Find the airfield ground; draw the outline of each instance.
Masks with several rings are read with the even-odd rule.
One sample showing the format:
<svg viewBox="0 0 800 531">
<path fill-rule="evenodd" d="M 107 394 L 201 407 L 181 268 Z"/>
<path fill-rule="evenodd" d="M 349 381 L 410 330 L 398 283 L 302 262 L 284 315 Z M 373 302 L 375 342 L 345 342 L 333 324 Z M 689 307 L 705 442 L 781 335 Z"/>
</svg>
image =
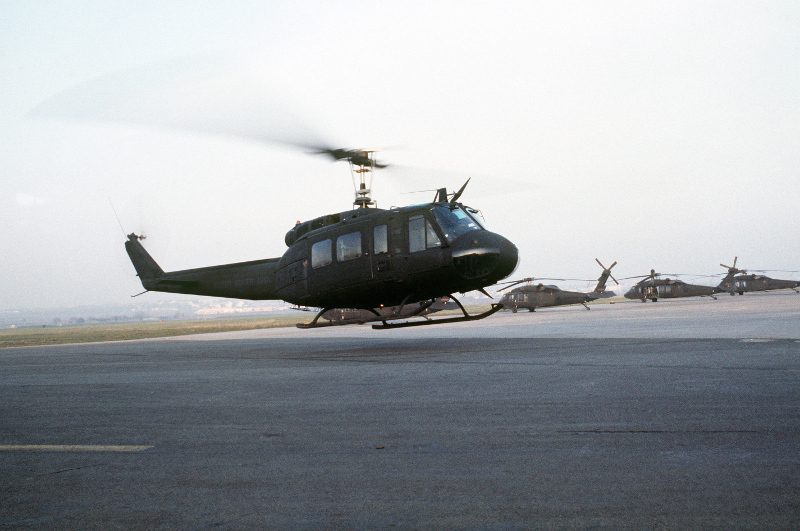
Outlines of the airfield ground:
<svg viewBox="0 0 800 531">
<path fill-rule="evenodd" d="M 798 529 L 800 513 L 800 294 L 780 292 L 758 295 L 607 305 L 500 314 L 478 322 L 384 331 L 358 326 L 306 331 L 288 327 L 132 341 L 2 349 L 0 359 L 0 528 L 17 529 L 642 529 Z"/>
</svg>

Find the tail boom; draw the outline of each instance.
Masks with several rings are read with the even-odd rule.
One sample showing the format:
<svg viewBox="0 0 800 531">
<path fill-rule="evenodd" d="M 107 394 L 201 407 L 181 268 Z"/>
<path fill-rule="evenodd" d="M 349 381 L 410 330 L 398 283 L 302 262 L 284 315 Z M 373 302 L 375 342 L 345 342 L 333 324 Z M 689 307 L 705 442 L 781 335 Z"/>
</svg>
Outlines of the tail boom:
<svg viewBox="0 0 800 531">
<path fill-rule="evenodd" d="M 275 258 L 170 272 L 165 272 L 161 268 L 140 243 L 140 237 L 131 233 L 124 245 L 145 290 L 255 300 L 279 300 L 274 283 L 276 270 L 280 259 Z"/>
</svg>

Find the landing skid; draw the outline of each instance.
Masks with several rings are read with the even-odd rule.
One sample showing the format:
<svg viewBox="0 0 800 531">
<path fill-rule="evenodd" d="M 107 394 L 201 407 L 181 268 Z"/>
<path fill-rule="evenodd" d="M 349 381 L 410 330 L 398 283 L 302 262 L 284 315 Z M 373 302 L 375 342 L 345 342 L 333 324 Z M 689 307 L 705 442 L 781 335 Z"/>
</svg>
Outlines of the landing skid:
<svg viewBox="0 0 800 531">
<path fill-rule="evenodd" d="M 399 323 L 387 323 L 385 319 L 382 325 L 373 325 L 373 329 L 386 329 L 428 325 L 449 323 L 470 321 L 482 319 L 489 316 L 503 308 L 503 303 L 492 304 L 490 310 L 477 315 L 469 315 L 465 308 L 458 299 L 450 295 L 450 299 L 456 303 L 464 314 L 462 317 L 446 318 L 424 321 L 419 321 Z"/>
<path fill-rule="evenodd" d="M 344 319 L 334 320 L 322 323 L 318 322 L 321 316 L 327 312 L 336 308 L 325 307 L 321 310 L 310 323 L 299 323 L 295 326 L 302 329 L 319 328 L 334 326 L 338 326 L 354 324 L 365 324 L 370 322 L 383 321 L 394 319 L 403 319 L 417 316 L 429 308 L 435 301 L 431 300 L 422 304 L 414 311 L 410 313 L 394 315 L 383 316 L 373 309 L 367 310 L 375 314 L 375 317 L 365 318 Z"/>
<path fill-rule="evenodd" d="M 353 324 L 363 324 L 375 322 L 379 322 L 383 324 L 373 324 L 373 329 L 383 330 L 388 329 L 449 323 L 472 321 L 482 319 L 491 315 L 503 308 L 501 303 L 492 304 L 490 309 L 480 314 L 470 315 L 459 301 L 451 295 L 450 299 L 456 302 L 464 315 L 459 317 L 432 319 L 426 316 L 424 321 L 408 321 L 400 323 L 390 323 L 389 321 L 411 318 L 417 316 L 434 303 L 432 300 L 422 305 L 414 313 L 383 316 L 379 315 L 375 310 L 369 310 L 375 313 L 375 317 L 331 321 L 323 323 L 318 322 L 321 315 L 334 308 L 323 308 L 310 323 L 299 323 L 295 326 L 302 329 L 320 328 Z"/>
<path fill-rule="evenodd" d="M 503 304 L 499 303 L 491 304 L 491 309 L 476 315 L 470 315 L 462 308 L 464 315 L 460 317 L 433 319 L 426 321 L 418 321 L 398 323 L 389 323 L 384 321 L 382 325 L 372 324 L 373 329 L 381 329 L 379 330 L 418 326 L 422 326 L 449 323 L 472 321 L 482 319 L 495 313 L 503 308 Z"/>
<path fill-rule="evenodd" d="M 296 327 L 302 329 L 321 328 L 354 324 L 364 324 L 370 322 L 385 320 L 387 317 L 372 317 L 374 318 L 360 319 L 353 319 L 329 321 L 320 323 L 315 320 L 309 323 L 298 323 Z"/>
<path fill-rule="evenodd" d="M 366 324 L 364 323 L 385 319 L 385 317 L 381 317 L 373 310 L 369 310 L 376 314 L 376 317 L 364 319 L 346 319 L 336 320 L 320 323 L 318 321 L 321 316 L 328 311 L 335 309 L 326 307 L 319 312 L 310 323 L 296 323 L 297 328 L 303 329 L 320 328 L 353 324 Z"/>
</svg>

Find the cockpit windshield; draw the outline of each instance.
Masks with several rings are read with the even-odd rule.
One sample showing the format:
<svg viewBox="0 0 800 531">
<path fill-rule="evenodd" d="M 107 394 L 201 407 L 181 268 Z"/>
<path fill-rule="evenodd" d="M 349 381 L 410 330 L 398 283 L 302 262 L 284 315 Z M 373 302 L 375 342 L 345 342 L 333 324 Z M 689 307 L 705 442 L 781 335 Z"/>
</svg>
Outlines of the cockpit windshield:
<svg viewBox="0 0 800 531">
<path fill-rule="evenodd" d="M 466 209 L 459 205 L 453 205 L 451 206 L 437 206 L 431 209 L 448 243 L 452 243 L 458 237 L 467 232 L 474 230 L 485 230 L 485 227 L 478 220 L 478 212 L 468 208 Z"/>
</svg>

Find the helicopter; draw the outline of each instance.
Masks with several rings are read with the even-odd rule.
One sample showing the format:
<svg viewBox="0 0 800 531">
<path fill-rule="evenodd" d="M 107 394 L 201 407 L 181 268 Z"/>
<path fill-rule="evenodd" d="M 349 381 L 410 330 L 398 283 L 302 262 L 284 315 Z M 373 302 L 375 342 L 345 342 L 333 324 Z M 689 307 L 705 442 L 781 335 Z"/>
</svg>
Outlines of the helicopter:
<svg viewBox="0 0 800 531">
<path fill-rule="evenodd" d="M 586 309 L 590 309 L 587 303 L 601 298 L 614 296 L 614 292 L 605 292 L 606 283 L 609 277 L 618 284 L 617 280 L 611 275 L 611 269 L 617 264 L 616 260 L 608 269 L 596 258 L 597 263 L 604 269 L 593 292 L 586 293 L 562 290 L 553 285 L 544 285 L 540 283 L 536 285 L 529 285 L 516 288 L 502 297 L 500 302 L 506 308 L 511 309 L 512 313 L 516 313 L 519 308 L 527 308 L 530 312 L 534 312 L 536 308 L 565 305 L 582 304 Z M 525 278 L 511 283 L 498 291 L 502 291 L 521 283 L 532 282 L 534 278 Z M 545 279 L 538 280 L 578 280 L 576 279 Z"/>
<path fill-rule="evenodd" d="M 701 296 L 709 296 L 715 299 L 717 298 L 713 295 L 719 292 L 717 288 L 709 286 L 690 284 L 679 280 L 667 278 L 657 278 L 663 274 L 657 273 L 652 268 L 649 275 L 630 277 L 626 278 L 644 278 L 638 282 L 624 294 L 624 298 L 635 299 L 639 299 L 643 302 L 650 300 L 655 303 L 660 298 L 677 298 Z M 672 274 L 674 277 L 678 274 Z"/>
<path fill-rule="evenodd" d="M 380 209 L 370 195 L 374 171 L 389 166 L 375 159 L 375 149 L 338 148 L 324 142 L 281 103 L 272 101 L 242 82 L 255 79 L 251 75 L 202 59 L 157 64 L 116 73 L 67 89 L 40 103 L 29 115 L 160 127 L 229 136 L 241 139 L 300 148 L 306 152 L 349 163 L 355 192 L 353 207 L 294 224 L 285 235 L 286 251 L 278 257 L 192 269 L 165 272 L 142 245 L 143 235 L 126 234 L 125 248 L 145 290 L 255 300 L 282 300 L 296 306 L 321 308 L 311 322 L 297 325 L 302 328 L 361 322 L 365 319 L 338 319 L 325 323 L 318 322 L 325 313 L 338 308 L 364 310 L 374 315 L 366 321 L 380 321 L 375 329 L 480 319 L 498 311 L 502 305 L 494 304 L 485 312 L 471 316 L 452 294 L 481 290 L 512 274 L 518 263 L 518 250 L 510 240 L 486 229 L 481 212 L 459 202 L 469 180 L 455 194 L 439 187 L 430 203 Z M 395 320 L 424 314 L 441 297 L 447 296 L 463 311 L 463 316 L 399 323 Z M 398 307 L 385 316 L 379 308 Z M 258 98 L 242 97 L 258 93 Z"/>
<path fill-rule="evenodd" d="M 288 248 L 281 257 L 170 272 L 164 272 L 141 244 L 142 237 L 134 233 L 128 235 L 125 247 L 145 290 L 255 300 L 282 300 L 298 306 L 322 308 L 310 322 L 298 324 L 299 329 L 379 321 L 373 328 L 382 329 L 482 319 L 500 310 L 503 304 L 493 304 L 486 312 L 471 315 L 452 294 L 484 289 L 510 275 L 518 265 L 518 249 L 509 240 L 486 229 L 479 211 L 458 202 L 469 180 L 456 193 L 448 194 L 446 188 L 437 189 L 433 202 L 405 207 L 377 208 L 367 185 L 374 169 L 386 166 L 376 162 L 370 149 L 334 149 L 323 147 L 314 151 L 350 163 L 355 188 L 354 209 L 326 215 L 297 224 L 286 233 L 285 242 Z M 463 316 L 420 321 L 390 322 L 420 315 L 446 295 L 462 310 Z M 368 318 L 335 319 L 324 323 L 318 320 L 329 311 L 342 308 L 363 310 L 374 315 Z M 396 310 L 385 315 L 376 309 L 396 305 Z M 413 303 L 420 303 L 411 312 L 402 310 Z"/>
<path fill-rule="evenodd" d="M 741 295 L 746 292 L 766 291 L 784 289 L 791 289 L 800 294 L 797 288 L 800 287 L 800 281 L 776 279 L 771 278 L 764 275 L 746 274 L 748 270 L 741 270 L 735 267 L 738 257 L 734 257 L 733 266 L 720 264 L 723 268 L 727 268 L 728 272 L 717 287 L 720 292 L 728 292 L 732 297 L 737 293 Z"/>
</svg>

